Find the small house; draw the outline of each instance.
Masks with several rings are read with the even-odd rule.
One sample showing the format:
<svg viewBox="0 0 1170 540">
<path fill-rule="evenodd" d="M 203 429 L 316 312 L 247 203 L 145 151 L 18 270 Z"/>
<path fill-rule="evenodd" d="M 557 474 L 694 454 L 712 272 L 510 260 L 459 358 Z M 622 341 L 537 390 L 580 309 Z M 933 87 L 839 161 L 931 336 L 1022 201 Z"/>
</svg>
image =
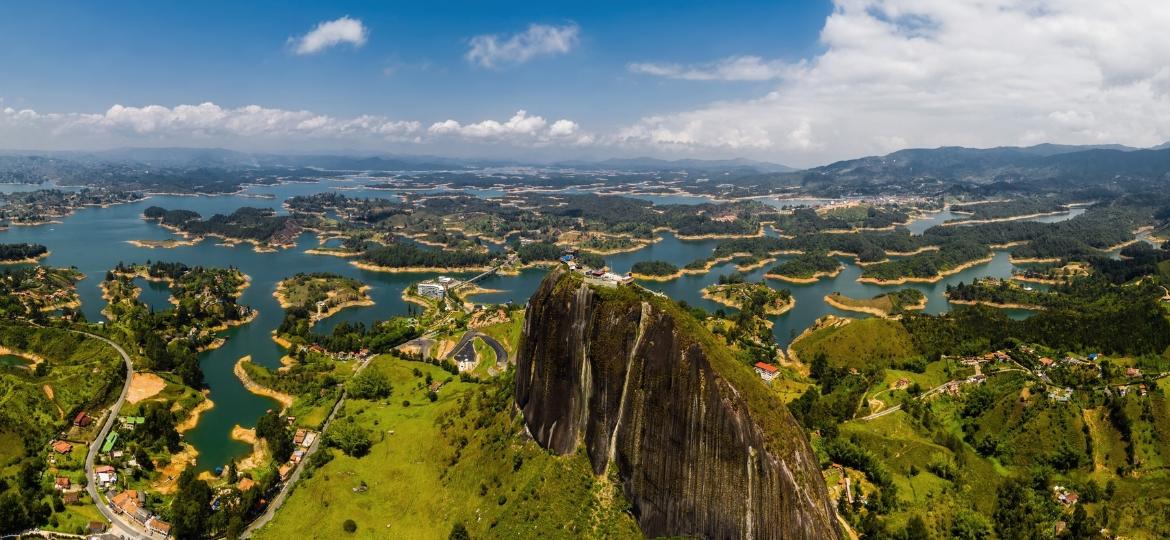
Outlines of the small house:
<svg viewBox="0 0 1170 540">
<path fill-rule="evenodd" d="M 59 454 L 65 455 L 71 453 L 73 446 L 69 443 L 65 441 L 57 441 L 52 444 L 53 451 Z"/>
<path fill-rule="evenodd" d="M 73 422 L 74 426 L 81 427 L 85 427 L 89 426 L 92 422 L 92 418 L 84 411 L 80 411 L 75 417 Z"/>
<path fill-rule="evenodd" d="M 255 482 L 253 479 L 246 477 L 242 477 L 237 484 L 237 489 L 242 492 L 246 491 L 250 489 L 255 486 Z"/>
<path fill-rule="evenodd" d="M 80 504 L 80 499 L 81 493 L 78 491 L 71 491 L 63 494 L 62 498 L 62 502 L 67 505 L 75 505 Z"/>
<path fill-rule="evenodd" d="M 1141 370 L 1137 368 L 1133 367 L 1128 367 L 1125 372 L 1126 377 L 1133 378 L 1141 377 Z"/>
<path fill-rule="evenodd" d="M 306 448 L 311 447 L 316 441 L 318 435 L 314 432 L 308 432 L 305 436 L 304 440 L 301 445 Z"/>
<path fill-rule="evenodd" d="M 56 477 L 55 482 L 55 489 L 62 491 L 68 491 L 71 487 L 71 480 L 67 477 Z"/>
<path fill-rule="evenodd" d="M 107 527 L 105 522 L 97 521 L 92 521 L 88 523 L 87 530 L 88 534 L 95 535 L 99 535 L 105 532 Z"/>
<path fill-rule="evenodd" d="M 301 445 L 305 438 L 306 434 L 306 430 L 302 429 L 297 429 L 294 435 L 293 441 L 295 445 Z"/>
<path fill-rule="evenodd" d="M 1055 361 L 1051 358 L 1047 357 L 1042 357 L 1039 361 L 1041 365 L 1045 367 L 1049 367 L 1053 365 Z"/>
<path fill-rule="evenodd" d="M 288 477 L 292 470 L 292 465 L 287 463 L 281 465 L 278 469 L 278 473 L 281 480 L 283 481 L 287 480 Z"/>
<path fill-rule="evenodd" d="M 774 380 L 778 374 L 778 368 L 770 364 L 763 362 L 758 362 L 754 365 L 754 369 L 761 379 L 767 382 Z"/>
<path fill-rule="evenodd" d="M 163 535 L 165 537 L 169 536 L 171 527 L 169 523 L 159 519 L 156 517 L 152 517 L 147 521 L 146 526 L 149 531 Z"/>
</svg>

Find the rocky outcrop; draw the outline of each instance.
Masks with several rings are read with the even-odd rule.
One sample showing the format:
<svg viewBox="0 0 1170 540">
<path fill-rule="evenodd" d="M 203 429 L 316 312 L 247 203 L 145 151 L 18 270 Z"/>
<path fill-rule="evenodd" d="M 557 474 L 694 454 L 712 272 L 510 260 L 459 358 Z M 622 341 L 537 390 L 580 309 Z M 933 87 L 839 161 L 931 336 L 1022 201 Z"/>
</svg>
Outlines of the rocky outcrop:
<svg viewBox="0 0 1170 540">
<path fill-rule="evenodd" d="M 836 538 L 840 535 L 820 470 L 802 431 L 784 407 L 743 364 L 737 361 L 706 329 L 670 301 L 633 288 L 596 289 L 582 283 L 578 276 L 554 269 L 529 301 L 517 363 L 515 397 L 531 435 L 542 445 L 559 454 L 571 454 L 584 445 L 595 473 L 602 476 L 615 467 L 643 532 L 649 536 L 680 535 L 706 538 L 767 539 L 792 538 Z"/>
</svg>

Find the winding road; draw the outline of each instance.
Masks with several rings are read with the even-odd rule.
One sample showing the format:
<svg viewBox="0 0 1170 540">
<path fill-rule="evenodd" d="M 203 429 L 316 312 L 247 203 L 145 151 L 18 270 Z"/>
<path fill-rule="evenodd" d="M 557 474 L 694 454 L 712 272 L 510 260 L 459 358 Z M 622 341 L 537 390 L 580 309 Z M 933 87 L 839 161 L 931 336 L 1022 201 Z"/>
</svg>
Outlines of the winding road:
<svg viewBox="0 0 1170 540">
<path fill-rule="evenodd" d="M 114 348 L 119 354 L 126 366 L 127 372 L 126 379 L 119 397 L 115 403 L 110 409 L 106 419 L 97 436 L 89 447 L 85 461 L 86 487 L 88 493 L 101 513 L 111 524 L 110 533 L 132 539 L 145 539 L 150 537 L 132 526 L 124 520 L 103 501 L 97 488 L 95 469 L 95 461 L 101 445 L 117 421 L 118 415 L 125 401 L 134 372 L 133 365 L 129 355 L 121 346 L 109 339 L 93 333 L 78 330 L 66 329 L 70 332 L 82 335 L 102 341 Z"/>
<path fill-rule="evenodd" d="M 280 490 L 262 514 L 250 523 L 241 534 L 241 538 L 250 538 L 254 532 L 265 525 L 274 518 L 276 513 L 283 504 L 294 486 L 298 481 L 304 466 L 321 445 L 325 434 L 347 397 L 347 390 L 343 387 L 341 396 L 335 404 L 312 445 L 308 448 L 299 465 L 293 469 L 288 478 L 283 484 Z M 355 371 L 355 375 L 365 369 L 377 355 L 373 355 L 363 361 Z"/>
</svg>

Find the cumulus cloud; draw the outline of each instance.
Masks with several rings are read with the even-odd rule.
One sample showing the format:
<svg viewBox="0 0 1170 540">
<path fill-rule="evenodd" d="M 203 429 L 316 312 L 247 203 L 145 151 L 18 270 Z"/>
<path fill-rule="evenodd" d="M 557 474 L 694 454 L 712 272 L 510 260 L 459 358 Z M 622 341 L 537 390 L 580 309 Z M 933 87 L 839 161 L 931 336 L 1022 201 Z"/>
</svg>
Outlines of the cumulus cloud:
<svg viewBox="0 0 1170 540">
<path fill-rule="evenodd" d="M 819 35 L 824 52 L 790 66 L 744 56 L 697 66 L 633 64 L 631 72 L 695 80 L 779 80 L 772 90 L 756 99 L 724 101 L 693 109 L 643 118 L 611 134 L 609 143 L 633 147 L 713 154 L 742 153 L 804 166 L 911 146 L 1032 144 L 1037 142 L 1086 143 L 1118 142 L 1138 146 L 1155 145 L 1170 139 L 1170 64 L 1164 60 L 1170 47 L 1170 3 L 1157 0 L 1028 0 L 951 0 L 943 3 L 914 0 L 837 0 Z"/>
<path fill-rule="evenodd" d="M 581 132 L 577 122 L 562 118 L 551 123 L 522 109 L 505 121 L 488 120 L 464 124 L 452 119 L 434 123 L 426 130 L 418 120 L 405 120 L 376 115 L 337 117 L 304 110 L 288 110 L 252 105 L 229 109 L 209 102 L 196 105 L 179 105 L 172 107 L 153 105 L 139 107 L 114 105 L 102 113 L 42 113 L 29 109 L 18 110 L 11 107 L 0 109 L 0 146 L 18 147 L 48 141 L 53 148 L 101 147 L 113 144 L 208 144 L 252 147 L 259 143 L 288 148 L 311 148 L 318 144 L 334 142 L 374 148 L 387 143 L 408 144 L 444 144 L 453 142 L 498 143 L 515 146 L 576 145 L 593 143 L 593 136 Z"/>
<path fill-rule="evenodd" d="M 578 134 L 579 128 L 576 122 L 565 119 L 557 120 L 550 125 L 542 116 L 531 116 L 524 110 L 519 110 L 510 118 L 503 122 L 490 119 L 474 123 L 464 124 L 452 119 L 434 123 L 427 130 L 429 134 L 439 136 L 458 136 L 473 140 L 522 141 L 540 144 L 545 144 L 556 141 L 565 141 Z M 576 138 L 575 142 L 580 143 L 584 141 L 593 142 L 589 135 L 583 134 Z"/>
<path fill-rule="evenodd" d="M 476 36 L 470 39 L 466 59 L 472 63 L 487 68 L 494 68 L 509 64 L 520 64 L 539 56 L 548 56 L 567 53 L 575 47 L 579 39 L 580 28 L 574 22 L 566 25 L 558 26 L 539 24 L 530 24 L 526 31 L 512 35 L 498 34 L 488 34 Z"/>
<path fill-rule="evenodd" d="M 728 57 L 714 62 L 691 65 L 685 65 L 674 63 L 630 63 L 627 67 L 629 71 L 634 73 L 676 79 L 700 81 L 764 81 L 786 77 L 798 70 L 800 66 L 791 66 L 779 60 L 766 60 L 758 56 L 749 56 Z"/>
<path fill-rule="evenodd" d="M 298 38 L 290 38 L 290 42 L 295 45 L 294 51 L 299 55 L 315 54 L 329 48 L 348 43 L 356 47 L 360 47 L 365 44 L 369 32 L 360 20 L 345 16 L 335 20 L 320 22 L 309 32 Z"/>
</svg>

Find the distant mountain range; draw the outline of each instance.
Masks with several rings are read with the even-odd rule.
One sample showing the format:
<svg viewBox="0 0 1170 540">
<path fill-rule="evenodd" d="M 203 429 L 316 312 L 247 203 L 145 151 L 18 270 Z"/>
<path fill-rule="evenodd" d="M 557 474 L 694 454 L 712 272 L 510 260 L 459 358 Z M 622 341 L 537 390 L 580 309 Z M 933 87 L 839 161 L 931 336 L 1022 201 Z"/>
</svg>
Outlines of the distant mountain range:
<svg viewBox="0 0 1170 540">
<path fill-rule="evenodd" d="M 1061 185 L 1079 187 L 1101 186 L 1120 181 L 1170 181 L 1170 146 L 1162 145 L 1156 149 L 1139 149 L 1118 145 L 1079 146 L 1043 144 L 1029 147 L 1002 147 L 983 149 L 952 147 L 901 150 L 890 154 L 842 161 L 788 175 L 787 180 L 815 189 L 842 191 L 852 190 L 897 189 L 921 190 L 923 185 L 954 186 L 1014 185 L 1052 188 Z"/>
<path fill-rule="evenodd" d="M 636 171 L 682 170 L 702 172 L 774 173 L 796 171 L 793 167 L 745 159 L 709 160 L 692 159 L 666 160 L 647 157 L 562 161 L 546 163 L 509 160 L 465 159 L 423 155 L 371 155 L 250 153 L 218 148 L 165 147 L 161 148 L 126 148 L 93 152 L 47 152 L 43 155 L 83 162 L 132 162 L 157 167 L 307 167 L 332 170 L 375 171 L 428 171 L 515 167 L 561 168 Z"/>
</svg>

